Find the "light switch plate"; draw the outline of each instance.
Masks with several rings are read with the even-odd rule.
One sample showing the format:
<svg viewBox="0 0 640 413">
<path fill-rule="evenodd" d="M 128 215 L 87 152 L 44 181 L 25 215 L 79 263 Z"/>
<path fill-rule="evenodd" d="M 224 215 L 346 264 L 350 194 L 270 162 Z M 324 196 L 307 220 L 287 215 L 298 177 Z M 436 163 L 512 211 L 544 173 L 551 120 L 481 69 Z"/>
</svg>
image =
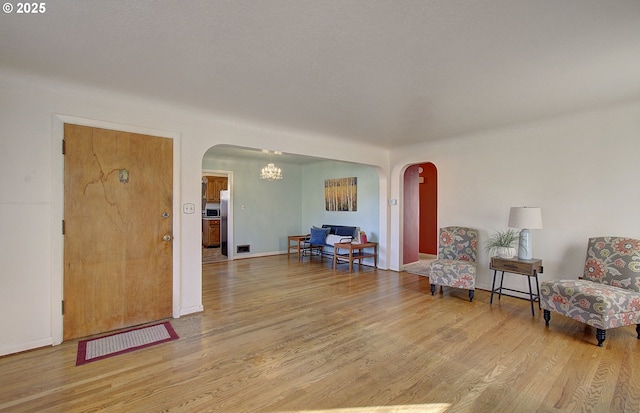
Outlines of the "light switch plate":
<svg viewBox="0 0 640 413">
<path fill-rule="evenodd" d="M 183 212 L 186 214 L 191 214 L 195 213 L 195 204 L 191 203 L 185 203 L 183 206 Z"/>
</svg>

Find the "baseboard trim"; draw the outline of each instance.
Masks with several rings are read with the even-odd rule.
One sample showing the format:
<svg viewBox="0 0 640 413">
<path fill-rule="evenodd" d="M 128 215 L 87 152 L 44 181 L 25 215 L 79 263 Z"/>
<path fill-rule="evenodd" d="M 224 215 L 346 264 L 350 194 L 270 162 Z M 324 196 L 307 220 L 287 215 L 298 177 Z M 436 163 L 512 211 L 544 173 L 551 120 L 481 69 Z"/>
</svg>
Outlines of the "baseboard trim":
<svg viewBox="0 0 640 413">
<path fill-rule="evenodd" d="M 205 311 L 204 310 L 204 308 L 202 305 L 192 306 L 180 309 L 180 316 L 182 316 Z"/>
<path fill-rule="evenodd" d="M 22 343 L 5 346 L 0 347 L 0 356 L 8 355 L 43 347 L 51 346 L 53 343 L 52 337 L 48 337 L 46 338 L 40 339 Z"/>
</svg>

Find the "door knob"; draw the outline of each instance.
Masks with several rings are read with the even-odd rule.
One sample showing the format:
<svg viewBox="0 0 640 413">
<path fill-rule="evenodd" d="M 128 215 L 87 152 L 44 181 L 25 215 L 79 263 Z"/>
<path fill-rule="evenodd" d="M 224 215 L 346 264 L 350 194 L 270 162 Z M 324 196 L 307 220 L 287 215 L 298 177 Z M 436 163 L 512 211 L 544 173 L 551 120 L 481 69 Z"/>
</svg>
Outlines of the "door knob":
<svg viewBox="0 0 640 413">
<path fill-rule="evenodd" d="M 170 241 L 171 239 L 171 235 L 166 234 L 168 235 L 164 235 L 162 239 L 164 240 L 162 241 Z"/>
</svg>

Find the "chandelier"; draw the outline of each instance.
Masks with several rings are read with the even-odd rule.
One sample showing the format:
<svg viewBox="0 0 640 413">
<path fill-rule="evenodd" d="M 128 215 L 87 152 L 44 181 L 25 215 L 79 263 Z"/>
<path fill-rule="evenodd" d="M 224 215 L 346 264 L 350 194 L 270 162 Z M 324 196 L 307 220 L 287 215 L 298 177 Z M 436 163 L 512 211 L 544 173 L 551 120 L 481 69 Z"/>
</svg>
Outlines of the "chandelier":
<svg viewBox="0 0 640 413">
<path fill-rule="evenodd" d="M 273 163 L 268 163 L 266 167 L 262 168 L 260 175 L 260 179 L 263 179 L 271 181 L 277 180 L 281 180 L 283 178 L 281 169 L 276 167 Z"/>
</svg>

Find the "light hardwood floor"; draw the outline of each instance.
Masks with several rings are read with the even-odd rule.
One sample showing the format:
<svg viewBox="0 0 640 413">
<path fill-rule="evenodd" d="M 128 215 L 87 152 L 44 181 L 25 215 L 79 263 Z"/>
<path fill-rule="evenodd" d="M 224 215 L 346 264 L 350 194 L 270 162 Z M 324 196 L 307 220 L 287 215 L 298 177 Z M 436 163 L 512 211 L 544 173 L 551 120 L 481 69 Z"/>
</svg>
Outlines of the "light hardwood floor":
<svg viewBox="0 0 640 413">
<path fill-rule="evenodd" d="M 77 367 L 75 363 L 77 341 L 0 358 L 0 411 L 61 412 L 100 411 L 150 412 L 171 411 L 267 412 L 359 408 L 353 411 L 539 412 L 638 412 L 640 408 L 640 343 L 632 326 L 609 331 L 603 348 L 597 348 L 593 329 L 554 314 L 548 330 L 539 312 L 532 318 L 527 301 L 506 297 L 490 306 L 488 291 L 477 291 L 473 304 L 468 301 L 466 291 L 447 289 L 441 294 L 430 296 L 428 279 L 417 275 L 356 267 L 350 276 L 346 265 L 333 272 L 328 259 L 299 262 L 294 257 L 276 256 L 203 265 L 205 312 L 171 321 L 181 339 Z"/>
</svg>

